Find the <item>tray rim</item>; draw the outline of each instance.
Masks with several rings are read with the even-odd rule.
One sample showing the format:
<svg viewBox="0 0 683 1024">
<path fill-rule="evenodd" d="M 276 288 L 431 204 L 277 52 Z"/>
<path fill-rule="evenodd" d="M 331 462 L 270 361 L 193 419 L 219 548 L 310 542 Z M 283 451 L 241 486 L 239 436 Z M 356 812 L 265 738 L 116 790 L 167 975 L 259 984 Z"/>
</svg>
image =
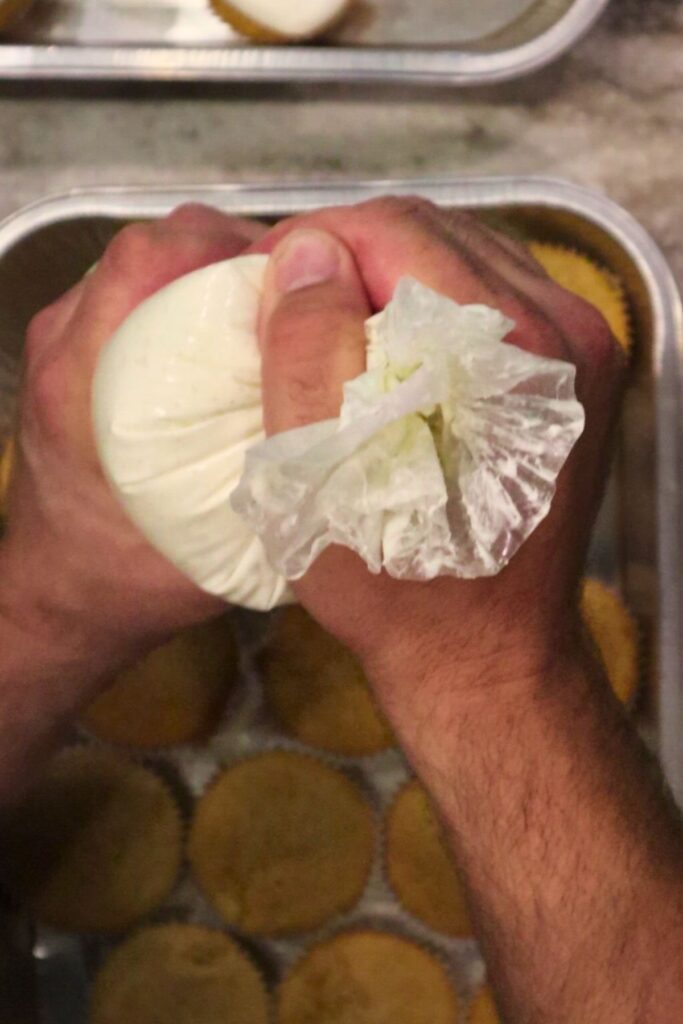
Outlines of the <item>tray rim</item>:
<svg viewBox="0 0 683 1024">
<path fill-rule="evenodd" d="M 655 391 L 657 449 L 657 579 L 660 615 L 657 645 L 660 675 L 659 712 L 657 726 L 660 759 L 674 796 L 683 807 L 683 677 L 683 535 L 681 531 L 683 504 L 679 483 L 683 474 L 683 302 L 671 269 L 655 241 L 628 211 L 601 193 L 566 180 L 539 176 L 513 176 L 505 177 L 456 177 L 280 183 L 274 182 L 176 186 L 104 186 L 76 189 L 31 203 L 0 222 L 0 262 L 13 246 L 36 230 L 62 221 L 86 217 L 136 218 L 160 216 L 182 202 L 205 202 L 246 215 L 287 215 L 317 206 L 350 203 L 380 195 L 418 193 L 439 203 L 471 207 L 496 206 L 545 206 L 582 216 L 609 234 L 633 260 L 647 288 L 653 313 L 653 375 Z"/>
<path fill-rule="evenodd" d="M 487 54 L 473 53 L 458 49 L 438 50 L 389 47 L 174 47 L 29 44 L 0 44 L 0 78 L 13 80 L 241 82 L 297 82 L 402 83 L 425 85 L 473 86 L 505 81 L 529 74 L 551 63 L 580 40 L 604 12 L 611 0 L 574 0 L 571 6 L 549 29 L 522 45 Z"/>
</svg>

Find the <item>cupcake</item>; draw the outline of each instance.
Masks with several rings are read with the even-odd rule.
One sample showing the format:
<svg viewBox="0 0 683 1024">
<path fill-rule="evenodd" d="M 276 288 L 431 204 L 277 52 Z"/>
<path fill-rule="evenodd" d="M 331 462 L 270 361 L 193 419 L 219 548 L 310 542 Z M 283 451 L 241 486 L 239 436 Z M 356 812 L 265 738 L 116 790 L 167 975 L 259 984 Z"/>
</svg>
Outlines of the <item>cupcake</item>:
<svg viewBox="0 0 683 1024">
<path fill-rule="evenodd" d="M 224 920 L 246 932 L 270 937 L 311 930 L 335 915 L 350 909 L 360 898 L 371 870 L 374 848 L 373 812 L 362 794 L 346 776 L 305 755 L 276 751 L 243 760 L 223 772 L 199 801 L 192 824 L 189 845 L 189 860 L 202 890 Z"/>
<path fill-rule="evenodd" d="M 265 696 L 270 713 L 284 732 L 306 744 L 332 753 L 349 756 L 372 755 L 391 746 L 393 741 L 390 728 L 377 709 L 361 666 L 351 652 L 324 630 L 300 607 L 292 606 L 285 609 L 277 620 L 271 637 L 261 659 Z"/>
<path fill-rule="evenodd" d="M 140 749 L 158 748 L 205 739 L 210 734 L 218 721 L 236 681 L 238 669 L 238 653 L 232 629 L 227 616 L 218 620 L 187 629 L 119 676 L 110 688 L 103 692 L 85 712 L 81 722 L 89 732 L 106 741 Z"/>
<path fill-rule="evenodd" d="M 580 607 L 583 620 L 598 650 L 610 684 L 617 698 L 625 705 L 633 700 L 637 692 L 639 680 L 639 659 L 637 626 L 630 613 L 615 592 L 596 579 L 585 579 L 582 586 Z"/>
<path fill-rule="evenodd" d="M 471 1006 L 467 1024 L 500 1024 L 500 1019 L 497 1012 L 490 989 L 485 986 L 477 993 Z"/>
<path fill-rule="evenodd" d="M 281 983 L 277 998 L 277 1024 L 456 1024 L 460 1019 L 457 997 L 442 964 L 432 955 L 414 942 L 393 934 L 367 930 L 344 933 L 314 947 Z"/>
<path fill-rule="evenodd" d="M 6 443 L 0 455 L 0 518 L 5 518 L 7 511 L 7 500 L 10 480 L 14 464 L 15 452 L 14 440 L 10 439 Z"/>
<path fill-rule="evenodd" d="M 450 936 L 465 937 L 473 934 L 463 890 L 441 826 L 427 794 L 418 781 L 414 779 L 401 790 L 388 811 L 385 827 L 386 867 L 389 882 L 399 901 L 405 909 L 433 929 Z"/>
<path fill-rule="evenodd" d="M 342 16 L 349 5 L 349 0 L 299 0 L 295 3 L 287 4 L 277 0 L 210 0 L 211 9 L 218 17 L 240 33 L 256 42 L 274 44 L 305 40 L 319 36 L 333 26 Z"/>
<path fill-rule="evenodd" d="M 617 277 L 582 254 L 561 246 L 532 242 L 529 247 L 532 254 L 554 281 L 596 307 L 603 315 L 618 342 L 626 354 L 630 354 L 633 339 L 623 286 Z"/>
<path fill-rule="evenodd" d="M 267 1024 L 270 1019 L 269 998 L 259 971 L 235 942 L 219 931 L 187 924 L 167 924 L 143 929 L 115 950 L 95 977 L 90 998 L 89 1024 Z"/>
<path fill-rule="evenodd" d="M 38 785 L 4 822 L 0 859 L 0 874 L 8 889 L 39 922 L 64 930 L 80 932 L 118 932 L 137 922 L 163 902 L 176 881 L 181 864 L 182 830 L 178 810 L 165 785 L 152 772 L 102 751 L 81 747 L 64 750 L 51 761 Z"/>
</svg>

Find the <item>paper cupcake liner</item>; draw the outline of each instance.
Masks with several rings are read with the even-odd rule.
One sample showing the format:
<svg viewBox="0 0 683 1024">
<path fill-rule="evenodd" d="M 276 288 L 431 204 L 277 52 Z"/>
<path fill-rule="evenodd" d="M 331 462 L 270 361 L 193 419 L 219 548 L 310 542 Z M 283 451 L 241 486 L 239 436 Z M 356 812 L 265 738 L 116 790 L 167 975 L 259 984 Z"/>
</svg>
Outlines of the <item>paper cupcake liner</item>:
<svg viewBox="0 0 683 1024">
<path fill-rule="evenodd" d="M 379 839 L 381 816 L 381 800 L 370 779 L 360 768 L 347 765 L 341 767 L 328 759 L 301 748 L 296 744 L 280 740 L 269 742 L 258 741 L 252 744 L 249 750 L 233 751 L 222 759 L 206 782 L 194 805 L 196 810 L 201 800 L 231 769 L 264 755 L 276 753 L 290 753 L 315 765 L 322 766 L 342 776 L 355 787 L 362 797 L 371 817 L 373 840 L 372 856 L 364 882 L 352 903 L 332 914 L 328 920 L 341 920 L 356 912 L 358 907 L 363 904 L 379 859 Z M 266 943 L 284 950 L 293 945 L 297 948 L 326 927 L 329 921 L 282 935 L 252 933 L 229 921 L 223 919 L 213 903 L 211 895 L 205 891 L 194 870 L 188 854 L 189 870 L 197 889 L 203 900 L 229 929 L 237 934 L 260 944 Z"/>
<path fill-rule="evenodd" d="M 380 835 L 380 867 L 384 883 L 400 914 L 405 917 L 425 940 L 437 944 L 441 948 L 445 948 L 454 954 L 477 946 L 476 939 L 473 934 L 465 935 L 457 935 L 439 930 L 418 916 L 405 905 L 392 880 L 390 867 L 389 842 L 387 831 L 388 818 L 392 811 L 397 800 L 407 787 L 417 780 L 413 777 L 405 782 L 395 790 L 393 798 L 387 807 L 382 820 Z"/>
<path fill-rule="evenodd" d="M 453 989 L 461 1014 L 472 997 L 477 985 L 481 985 L 481 968 L 478 956 L 469 963 L 467 956 L 456 956 L 430 935 L 425 935 L 415 923 L 404 918 L 384 913 L 367 913 L 332 925 L 320 931 L 314 939 L 302 949 L 298 955 L 290 960 L 282 977 L 282 984 L 310 958 L 315 951 L 342 936 L 368 933 L 393 936 L 404 940 L 427 954 L 440 965 Z M 275 1007 L 277 1011 L 279 985 L 275 992 Z"/>
<path fill-rule="evenodd" d="M 259 645 L 250 652 L 250 667 L 255 686 L 257 686 L 260 699 L 256 724 L 263 734 L 280 737 L 297 744 L 299 750 L 310 752 L 316 756 L 323 756 L 340 767 L 357 764 L 365 765 L 368 771 L 380 769 L 385 762 L 389 765 L 402 755 L 396 738 L 385 746 L 363 752 L 354 752 L 341 750 L 333 750 L 328 747 L 320 746 L 296 736 L 281 723 L 269 700 L 264 680 L 264 659 L 277 622 L 284 609 L 278 609 L 269 615 L 269 622 L 262 632 Z"/>
<path fill-rule="evenodd" d="M 634 339 L 634 325 L 625 287 L 618 275 L 613 272 L 610 268 L 596 260 L 577 247 L 532 239 L 527 239 L 526 244 L 531 250 L 533 246 L 542 246 L 547 252 L 551 251 L 555 254 L 566 254 L 580 258 L 588 264 L 604 278 L 606 283 L 612 285 L 615 308 L 624 319 L 625 337 L 616 339 L 629 362 L 633 355 Z M 591 299 L 585 299 L 590 302 L 606 316 L 603 308 Z M 548 271 L 550 277 L 555 279 L 552 274 Z M 542 263 L 541 259 L 537 256 L 538 261 Z"/>
<path fill-rule="evenodd" d="M 185 853 L 188 824 L 187 810 L 188 806 L 188 797 L 181 782 L 168 766 L 161 767 L 157 762 L 130 759 L 113 750 L 101 748 L 94 744 L 75 737 L 66 742 L 58 753 L 82 753 L 87 756 L 89 752 L 106 754 L 110 758 L 123 766 L 141 769 L 161 783 L 166 794 L 169 798 L 174 817 L 179 827 L 179 859 L 173 882 L 154 908 L 145 911 L 117 929 L 97 928 L 87 932 L 67 931 L 45 922 L 37 922 L 37 931 L 48 934 L 78 936 L 83 943 L 86 950 L 117 939 L 126 934 L 132 928 L 143 926 L 146 921 L 164 907 L 182 881 L 186 871 Z"/>
<path fill-rule="evenodd" d="M 253 686 L 245 650 L 236 623 L 232 623 L 237 651 L 237 664 L 234 682 L 215 717 L 214 725 L 205 734 L 194 739 L 172 742 L 160 745 L 156 744 L 143 745 L 111 739 L 98 733 L 81 718 L 75 724 L 75 730 L 79 736 L 114 751 L 123 752 L 132 759 L 151 758 L 190 760 L 209 748 L 217 736 L 232 728 L 234 720 L 239 722 L 242 729 L 249 728 L 249 721 L 245 721 L 243 710 L 249 702 L 250 691 Z"/>
<path fill-rule="evenodd" d="M 278 980 L 278 968 L 262 944 L 256 944 L 244 939 L 221 924 L 206 923 L 202 921 L 190 920 L 172 911 L 160 910 L 146 921 L 131 929 L 122 937 L 110 940 L 106 945 L 101 943 L 90 959 L 89 967 L 88 1003 L 90 999 L 90 994 L 100 972 L 113 952 L 147 931 L 167 925 L 172 926 L 197 928 L 207 932 L 223 935 L 237 946 L 259 976 L 268 999 L 269 1009 L 268 1024 L 275 1021 L 275 1006 L 274 993 Z"/>
</svg>

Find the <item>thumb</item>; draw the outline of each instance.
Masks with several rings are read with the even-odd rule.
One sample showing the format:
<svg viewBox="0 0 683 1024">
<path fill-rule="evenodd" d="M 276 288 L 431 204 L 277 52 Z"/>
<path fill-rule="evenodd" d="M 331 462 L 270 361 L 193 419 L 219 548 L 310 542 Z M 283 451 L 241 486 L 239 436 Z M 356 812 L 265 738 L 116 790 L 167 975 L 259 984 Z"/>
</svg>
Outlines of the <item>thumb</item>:
<svg viewBox="0 0 683 1024">
<path fill-rule="evenodd" d="M 332 235 L 320 230 L 293 230 L 271 253 L 261 310 L 260 337 L 262 356 L 264 422 L 267 435 L 338 416 L 344 383 L 364 371 L 366 363 L 364 322 L 371 312 L 365 291 L 350 251 Z"/>
</svg>

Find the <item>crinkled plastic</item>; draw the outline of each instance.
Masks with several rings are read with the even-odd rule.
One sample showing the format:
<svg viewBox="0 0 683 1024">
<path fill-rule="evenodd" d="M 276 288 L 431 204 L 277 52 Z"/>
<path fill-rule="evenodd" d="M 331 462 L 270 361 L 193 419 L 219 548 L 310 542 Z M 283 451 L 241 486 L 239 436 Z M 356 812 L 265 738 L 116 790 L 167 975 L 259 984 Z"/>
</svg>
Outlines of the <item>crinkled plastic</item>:
<svg viewBox="0 0 683 1024">
<path fill-rule="evenodd" d="M 342 544 L 357 552 L 375 574 L 382 570 L 399 579 L 428 580 L 444 574 L 465 578 L 495 575 L 507 564 L 550 509 L 558 475 L 584 427 L 584 410 L 575 395 L 575 368 L 566 362 L 538 357 L 502 341 L 514 325 L 499 312 L 482 305 L 461 306 L 407 277 L 400 282 L 389 306 L 367 323 L 368 349 L 367 372 L 346 384 L 339 418 L 292 430 L 258 443 L 246 453 L 244 471 L 230 503 L 260 537 L 273 570 L 291 581 L 300 578 L 329 544 Z"/>
</svg>

